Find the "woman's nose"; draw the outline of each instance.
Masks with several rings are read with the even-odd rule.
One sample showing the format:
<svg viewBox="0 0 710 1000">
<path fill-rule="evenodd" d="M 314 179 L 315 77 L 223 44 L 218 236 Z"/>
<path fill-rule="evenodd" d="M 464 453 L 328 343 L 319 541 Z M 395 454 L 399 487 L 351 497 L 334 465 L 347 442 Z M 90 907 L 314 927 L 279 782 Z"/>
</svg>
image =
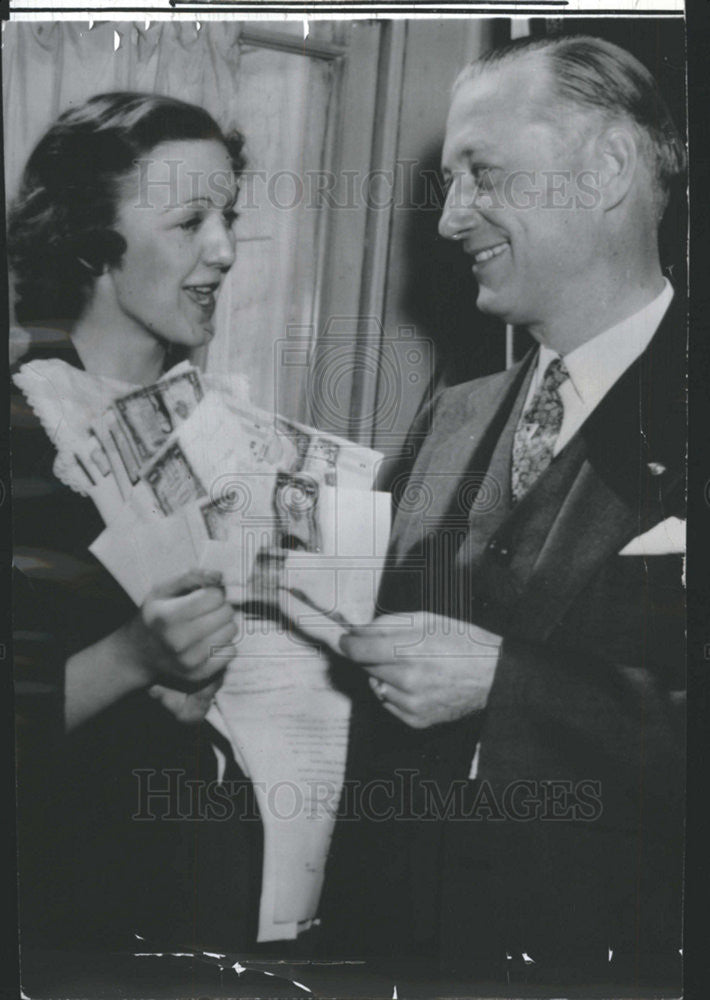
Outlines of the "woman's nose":
<svg viewBox="0 0 710 1000">
<path fill-rule="evenodd" d="M 236 239 L 229 225 L 224 221 L 221 216 L 214 219 L 210 225 L 206 228 L 203 249 L 203 260 L 209 265 L 225 270 L 231 267 L 235 259 L 235 249 Z"/>
</svg>

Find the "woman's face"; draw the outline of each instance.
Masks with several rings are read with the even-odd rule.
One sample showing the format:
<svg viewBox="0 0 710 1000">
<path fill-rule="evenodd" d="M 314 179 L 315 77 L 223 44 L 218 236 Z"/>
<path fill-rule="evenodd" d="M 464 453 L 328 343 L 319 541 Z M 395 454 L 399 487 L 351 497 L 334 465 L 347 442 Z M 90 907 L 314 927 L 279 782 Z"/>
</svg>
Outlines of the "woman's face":
<svg viewBox="0 0 710 1000">
<path fill-rule="evenodd" d="M 226 148 L 216 140 L 184 140 L 161 143 L 143 157 L 124 181 L 116 212 L 115 229 L 126 239 L 127 248 L 119 265 L 108 270 L 114 301 L 123 318 L 142 331 L 159 340 L 192 348 L 208 343 L 214 332 L 213 318 L 219 286 L 235 259 L 235 238 L 232 230 L 236 215 L 237 184 Z"/>
</svg>

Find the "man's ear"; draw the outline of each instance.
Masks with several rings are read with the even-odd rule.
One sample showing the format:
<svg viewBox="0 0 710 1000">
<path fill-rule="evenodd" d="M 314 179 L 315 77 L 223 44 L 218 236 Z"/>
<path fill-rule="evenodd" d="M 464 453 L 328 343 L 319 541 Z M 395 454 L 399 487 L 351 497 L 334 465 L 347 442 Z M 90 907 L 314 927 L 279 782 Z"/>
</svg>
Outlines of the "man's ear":
<svg viewBox="0 0 710 1000">
<path fill-rule="evenodd" d="M 600 178 L 601 207 L 607 211 L 619 205 L 628 194 L 634 182 L 638 168 L 639 156 L 637 140 L 631 129 L 622 125 L 612 125 L 597 138 L 597 152 L 601 169 Z"/>
</svg>

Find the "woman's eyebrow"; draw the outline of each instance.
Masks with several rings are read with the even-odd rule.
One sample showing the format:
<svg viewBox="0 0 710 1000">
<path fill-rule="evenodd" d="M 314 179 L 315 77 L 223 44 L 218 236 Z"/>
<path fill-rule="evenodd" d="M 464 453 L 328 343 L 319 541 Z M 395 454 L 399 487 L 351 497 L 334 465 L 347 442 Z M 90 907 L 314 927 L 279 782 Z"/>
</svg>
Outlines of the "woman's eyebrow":
<svg viewBox="0 0 710 1000">
<path fill-rule="evenodd" d="M 176 200 L 171 202 L 161 210 L 164 213 L 188 207 L 207 206 L 210 204 L 210 200 L 206 196 L 201 196 L 183 200 L 185 201 Z"/>
<path fill-rule="evenodd" d="M 222 210 L 229 209 L 236 205 L 238 198 L 238 191 L 235 196 L 228 202 L 223 205 L 217 205 L 212 199 L 207 196 L 198 196 L 181 201 L 172 202 L 161 210 L 163 213 L 193 207 L 216 207 Z"/>
</svg>

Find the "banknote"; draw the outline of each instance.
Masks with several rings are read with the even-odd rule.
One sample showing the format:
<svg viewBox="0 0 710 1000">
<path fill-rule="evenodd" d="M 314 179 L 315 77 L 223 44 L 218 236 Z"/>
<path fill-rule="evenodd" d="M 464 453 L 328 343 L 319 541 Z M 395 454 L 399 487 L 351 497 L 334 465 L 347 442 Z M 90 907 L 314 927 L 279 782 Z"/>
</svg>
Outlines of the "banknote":
<svg viewBox="0 0 710 1000">
<path fill-rule="evenodd" d="M 325 485 L 334 487 L 338 485 L 338 466 L 341 447 L 335 440 L 319 435 L 314 435 L 309 438 L 308 447 L 300 471 L 309 474 Z"/>
<path fill-rule="evenodd" d="M 273 500 L 274 513 L 276 518 L 276 541 L 283 549 L 299 549 L 312 552 L 321 551 L 321 533 L 319 523 L 319 483 L 308 475 L 277 472 Z"/>
<path fill-rule="evenodd" d="M 282 447 L 282 454 L 280 458 L 280 464 L 283 469 L 294 473 L 300 471 L 307 454 L 311 437 L 310 433 L 303 427 L 277 414 L 274 418 L 274 428 Z"/>
<path fill-rule="evenodd" d="M 199 505 L 200 514 L 208 539 L 220 541 L 237 541 L 244 545 L 246 544 L 246 536 L 253 538 L 257 537 L 254 531 L 248 533 L 247 529 L 251 526 L 247 520 L 246 525 L 242 512 L 231 508 L 229 504 L 219 500 L 211 499 Z M 271 534 L 262 532 L 263 540 L 268 542 Z M 252 547 L 259 544 L 262 539 L 258 539 L 256 542 L 252 542 Z M 262 528 L 265 519 L 262 519 Z"/>
<path fill-rule="evenodd" d="M 175 376 L 162 379 L 157 385 L 164 407 L 175 425 L 179 421 L 185 421 L 197 404 L 204 397 L 199 372 L 195 369 L 188 371 Z"/>
<path fill-rule="evenodd" d="M 288 471 L 307 474 L 324 485 L 352 489 L 370 490 L 373 486 L 377 466 L 383 457 L 382 453 L 344 438 L 329 434 L 310 426 L 278 416 L 273 419 L 276 431 L 282 441 L 290 441 L 292 448 L 292 458 L 281 462 L 281 467 Z"/>
<path fill-rule="evenodd" d="M 89 429 L 89 436 L 92 467 L 100 469 L 103 477 L 106 462 L 123 500 L 127 499 L 133 487 L 139 479 L 138 460 L 126 436 L 121 427 L 114 411 L 108 408 L 100 419 L 95 421 Z"/>
<path fill-rule="evenodd" d="M 131 484 L 135 485 L 140 479 L 140 470 L 139 461 L 129 438 L 120 422 L 111 413 L 108 420 L 108 429 L 111 441 L 117 451 L 126 474 Z"/>
<path fill-rule="evenodd" d="M 248 591 L 251 598 L 265 600 L 273 600 L 283 583 L 284 572 L 288 553 L 282 549 L 264 548 L 256 554 L 248 584 Z"/>
<path fill-rule="evenodd" d="M 206 491 L 194 472 L 180 445 L 175 441 L 162 453 L 144 473 L 143 478 L 152 491 L 164 515 L 168 516 L 187 504 L 206 495 Z"/>
<path fill-rule="evenodd" d="M 216 502 L 212 501 L 208 501 L 200 506 L 200 511 L 208 537 L 213 540 L 226 541 L 229 539 L 230 518 L 230 512 L 225 510 L 223 506 Z"/>
<path fill-rule="evenodd" d="M 90 456 L 92 464 L 96 467 L 102 477 L 110 476 L 111 472 L 111 464 L 102 444 L 94 432 L 90 430 L 90 438 L 91 442 L 90 449 Z"/>
<path fill-rule="evenodd" d="M 191 368 L 174 376 L 165 378 L 154 384 L 137 390 L 114 401 L 114 406 L 142 462 L 149 460 L 160 448 L 179 424 L 187 419 L 204 396 L 198 370 Z"/>
</svg>

